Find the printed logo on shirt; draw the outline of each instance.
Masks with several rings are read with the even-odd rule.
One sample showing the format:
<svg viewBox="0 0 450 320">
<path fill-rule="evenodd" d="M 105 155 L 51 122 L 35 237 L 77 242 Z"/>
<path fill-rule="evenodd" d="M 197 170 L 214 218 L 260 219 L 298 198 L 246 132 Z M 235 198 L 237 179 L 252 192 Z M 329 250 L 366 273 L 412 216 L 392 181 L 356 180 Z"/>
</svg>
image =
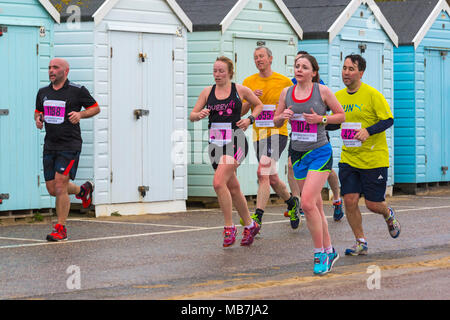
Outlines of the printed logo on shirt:
<svg viewBox="0 0 450 320">
<path fill-rule="evenodd" d="M 360 110 L 361 111 L 362 111 L 362 107 L 363 105 L 360 106 L 356 104 L 351 104 L 347 105 L 343 105 L 343 108 L 345 112 L 352 112 L 354 108 L 356 108 Z"/>
</svg>

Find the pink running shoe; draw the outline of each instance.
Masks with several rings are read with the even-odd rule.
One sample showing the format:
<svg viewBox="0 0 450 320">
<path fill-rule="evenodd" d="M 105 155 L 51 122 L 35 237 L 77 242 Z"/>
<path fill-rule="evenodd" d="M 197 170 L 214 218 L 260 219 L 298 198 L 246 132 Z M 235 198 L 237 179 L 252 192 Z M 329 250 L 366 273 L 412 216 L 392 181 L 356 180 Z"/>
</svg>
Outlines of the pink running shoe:
<svg viewBox="0 0 450 320">
<path fill-rule="evenodd" d="M 243 237 L 240 244 L 242 246 L 249 246 L 253 243 L 254 239 L 254 238 L 259 232 L 261 227 L 260 226 L 255 220 L 254 222 L 254 226 L 250 228 L 244 227 Z"/>
<path fill-rule="evenodd" d="M 223 235 L 224 235 L 223 247 L 228 247 L 233 245 L 236 239 L 237 230 L 236 226 L 231 226 L 233 227 L 224 227 Z"/>
</svg>

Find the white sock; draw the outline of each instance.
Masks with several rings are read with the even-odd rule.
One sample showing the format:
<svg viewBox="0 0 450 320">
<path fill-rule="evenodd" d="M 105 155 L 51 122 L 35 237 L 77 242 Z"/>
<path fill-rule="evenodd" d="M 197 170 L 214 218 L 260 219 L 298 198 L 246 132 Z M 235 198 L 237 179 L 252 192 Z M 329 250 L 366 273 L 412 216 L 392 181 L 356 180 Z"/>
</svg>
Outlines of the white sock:
<svg viewBox="0 0 450 320">
<path fill-rule="evenodd" d="M 329 254 L 333 253 L 333 247 L 331 246 L 326 248 L 325 247 L 325 251 L 328 255 Z"/>
<path fill-rule="evenodd" d="M 333 204 L 339 203 L 343 200 L 340 198 L 337 200 L 333 200 Z"/>
<path fill-rule="evenodd" d="M 357 240 L 357 241 L 365 243 L 367 243 L 366 239 L 364 238 L 360 238 L 358 239 Z"/>
<path fill-rule="evenodd" d="M 324 253 L 324 249 L 322 248 L 314 248 L 314 254 L 319 253 Z"/>
<path fill-rule="evenodd" d="M 250 228 L 254 227 L 254 221 L 252 220 L 251 224 L 249 226 L 245 226 L 245 228 L 251 229 Z"/>
</svg>

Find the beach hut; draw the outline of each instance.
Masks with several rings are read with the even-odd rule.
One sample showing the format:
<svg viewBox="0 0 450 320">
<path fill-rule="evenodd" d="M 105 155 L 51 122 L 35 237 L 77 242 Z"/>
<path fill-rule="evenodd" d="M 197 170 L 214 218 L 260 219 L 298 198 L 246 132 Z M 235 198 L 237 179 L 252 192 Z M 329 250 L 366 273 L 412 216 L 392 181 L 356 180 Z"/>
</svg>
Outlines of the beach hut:
<svg viewBox="0 0 450 320">
<path fill-rule="evenodd" d="M 272 66 L 273 70 L 289 77 L 293 76 L 293 64 L 298 41 L 302 36 L 302 29 L 281 0 L 228 0 L 220 1 L 198 0 L 179 0 L 178 2 L 193 23 L 193 32 L 188 35 L 188 104 L 190 112 L 195 104 L 198 96 L 203 88 L 214 83 L 212 75 L 212 67 L 217 57 L 223 55 L 232 59 L 235 64 L 235 76 L 233 80 L 237 83 L 242 83 L 245 78 L 258 72 L 253 62 L 253 53 L 255 48 L 263 45 L 268 47 L 272 50 L 274 58 Z M 189 198 L 202 197 L 215 197 L 216 195 L 212 186 L 214 172 L 210 164 L 207 152 L 207 120 L 188 124 L 190 143 L 190 152 L 188 158 L 188 194 Z M 246 132 L 250 147 L 248 156 L 238 169 L 238 176 L 244 195 L 257 195 L 257 162 L 252 143 L 252 132 L 251 128 Z M 283 180 L 287 182 L 287 152 L 284 152 L 279 162 L 278 172 Z"/>
<path fill-rule="evenodd" d="M 448 122 L 450 116 L 450 9 L 445 0 L 407 0 L 405 1 L 380 2 L 379 6 L 399 37 L 399 47 L 394 49 L 394 85 L 395 123 L 394 127 L 395 137 L 395 185 L 407 192 L 416 192 L 418 188 L 426 187 L 430 185 L 450 182 L 450 126 Z"/>
<path fill-rule="evenodd" d="M 187 170 L 185 162 L 185 132 L 187 124 L 187 72 L 186 58 L 187 34 L 191 29 L 192 24 L 175 0 L 162 0 L 136 1 L 129 0 L 83 1 L 63 1 L 51 0 L 61 16 L 61 24 L 55 28 L 55 56 L 66 58 L 72 67 L 68 79 L 87 87 L 100 105 L 101 113 L 96 117 L 82 121 L 83 147 L 77 177 L 78 184 L 87 179 L 94 179 L 95 189 L 93 200 L 96 216 L 109 215 L 114 212 L 124 215 L 182 211 L 186 209 L 187 187 Z"/>
<path fill-rule="evenodd" d="M 29 210 L 44 208 L 49 208 L 53 206 L 52 200 L 46 191 L 42 168 L 42 154 L 43 134 L 36 128 L 33 118 L 36 95 L 39 88 L 47 83 L 48 79 L 47 69 L 49 60 L 53 55 L 53 30 L 54 22 L 58 20 L 57 11 L 51 6 L 50 1 L 26 0 L 0 1 L 0 85 L 1 89 L 0 102 L 0 206 L 1 216 L 11 215 L 12 211 Z"/>
<path fill-rule="evenodd" d="M 314 1 L 302 0 L 285 0 L 286 5 L 302 27 L 304 32 L 303 41 L 299 42 L 298 49 L 307 51 L 317 58 L 320 68 L 320 75 L 325 84 L 335 92 L 345 87 L 341 78 L 341 70 L 346 55 L 353 53 L 361 54 L 367 60 L 367 68 L 362 80 L 382 93 L 393 111 L 393 48 L 398 45 L 398 37 L 393 29 L 377 5 L 373 0 L 318 0 Z M 394 179 L 393 159 L 394 154 L 393 127 L 387 130 L 387 136 L 390 158 L 388 185 L 387 193 L 392 194 Z M 334 169 L 338 171 L 337 167 L 339 162 L 342 143 L 339 131 L 330 132 L 331 141 L 333 148 L 333 159 Z"/>
</svg>

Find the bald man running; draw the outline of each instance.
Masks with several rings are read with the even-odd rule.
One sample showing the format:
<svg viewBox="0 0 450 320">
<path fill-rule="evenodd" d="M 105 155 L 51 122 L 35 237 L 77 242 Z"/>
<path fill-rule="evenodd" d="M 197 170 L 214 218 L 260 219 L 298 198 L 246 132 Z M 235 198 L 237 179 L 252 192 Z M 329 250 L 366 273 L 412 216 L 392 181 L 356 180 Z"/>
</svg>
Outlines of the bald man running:
<svg viewBox="0 0 450 320">
<path fill-rule="evenodd" d="M 85 87 L 71 82 L 67 79 L 70 67 L 66 59 L 56 58 L 50 61 L 48 71 L 50 84 L 38 91 L 36 99 L 36 108 L 34 116 L 37 129 L 41 129 L 45 126 L 46 131 L 43 154 L 43 165 L 46 187 L 50 195 L 56 197 L 56 211 L 58 220 L 52 233 L 46 236 L 48 241 L 60 241 L 67 240 L 66 222 L 70 208 L 70 194 L 75 194 L 77 198 L 82 200 L 83 207 L 87 208 L 91 203 L 94 186 L 91 182 L 87 181 L 80 187 L 68 181 L 75 179 L 82 143 L 80 124 L 81 119 L 89 118 L 99 113 L 100 109 L 97 103 Z"/>
</svg>

